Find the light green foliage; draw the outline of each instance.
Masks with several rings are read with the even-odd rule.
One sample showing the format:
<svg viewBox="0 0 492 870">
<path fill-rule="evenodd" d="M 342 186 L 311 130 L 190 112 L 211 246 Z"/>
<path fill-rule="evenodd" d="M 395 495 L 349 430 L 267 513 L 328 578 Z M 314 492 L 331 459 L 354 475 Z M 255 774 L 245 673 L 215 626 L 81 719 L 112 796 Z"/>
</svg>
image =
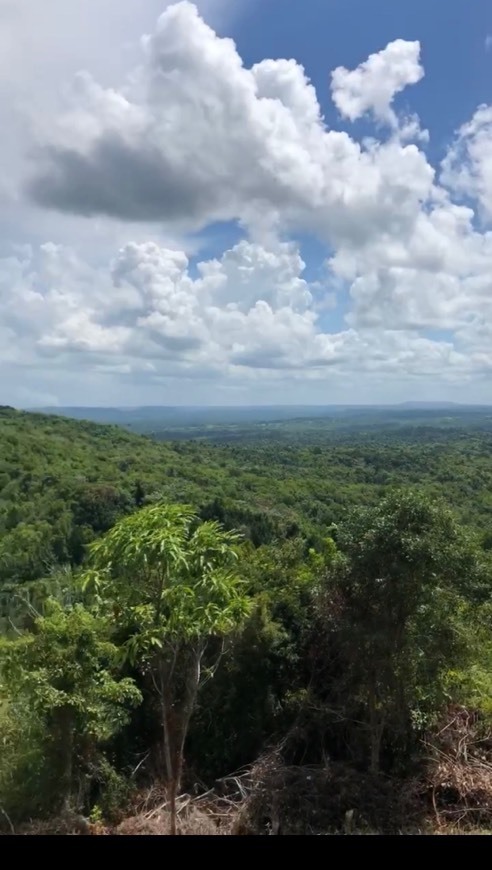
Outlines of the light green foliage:
<svg viewBox="0 0 492 870">
<path fill-rule="evenodd" d="M 467 708 L 480 711 L 483 728 L 489 731 L 492 725 L 492 604 L 488 601 L 478 608 L 463 602 L 454 615 L 455 624 L 466 642 L 468 656 L 461 662 L 448 670 L 446 677 L 447 686 L 450 697 Z"/>
<path fill-rule="evenodd" d="M 376 504 L 389 487 L 418 487 L 432 496 L 440 495 L 456 512 L 461 522 L 480 531 L 486 543 L 490 534 L 492 495 L 491 439 L 487 421 L 467 424 L 467 418 L 454 427 L 446 421 L 409 419 L 397 427 L 379 416 L 351 428 L 350 419 L 333 426 L 330 421 L 294 421 L 253 429 L 233 429 L 228 441 L 163 443 L 141 438 L 114 427 L 35 414 L 0 410 L 0 582 L 33 580 L 45 576 L 51 563 L 82 563 L 86 544 L 158 492 L 161 502 L 192 504 L 207 519 L 217 519 L 227 528 L 238 528 L 256 545 L 273 544 L 276 538 L 298 533 L 317 541 L 332 522 L 341 523 L 347 507 Z M 161 437 L 169 439 L 173 432 L 163 432 Z M 188 437 L 200 435 L 191 429 Z"/>
<path fill-rule="evenodd" d="M 403 413 L 342 414 L 335 420 L 292 420 L 276 424 L 207 426 L 153 433 L 156 441 L 111 427 L 0 408 L 0 625 L 3 676 L 0 691 L 0 805 L 15 818 L 49 812 L 61 804 L 82 804 L 96 822 L 123 803 L 128 771 L 138 769 L 137 780 L 164 768 L 172 796 L 180 784 L 185 739 L 187 768 L 208 782 L 254 760 L 265 748 L 279 741 L 293 760 L 343 759 L 412 765 L 420 750 L 418 739 L 449 702 L 469 704 L 490 716 L 492 648 L 490 622 L 492 479 L 490 420 L 481 412 L 444 417 Z M 128 678 L 129 673 L 139 685 L 144 701 Z"/>
<path fill-rule="evenodd" d="M 206 673 L 202 662 L 210 644 L 233 631 L 247 613 L 248 603 L 241 591 L 241 583 L 236 572 L 238 536 L 222 529 L 218 523 L 211 521 L 200 523 L 193 510 L 185 506 L 159 504 L 148 507 L 121 521 L 99 541 L 92 545 L 90 552 L 91 567 L 85 578 L 85 588 L 93 590 L 100 606 L 112 608 L 116 620 L 131 633 L 122 648 L 130 662 L 149 669 L 159 701 L 163 734 L 163 752 L 171 804 L 171 833 L 176 831 L 176 795 L 181 782 L 184 746 L 198 691 Z"/>
<path fill-rule="evenodd" d="M 66 610 L 53 601 L 48 615 L 37 619 L 33 630 L 13 641 L 3 641 L 0 647 L 2 681 L 17 695 L 27 697 L 34 710 L 45 716 L 60 707 L 72 710 L 78 728 L 100 740 L 106 739 L 127 719 L 125 704 L 139 702 L 139 694 L 129 679 L 117 680 L 111 670 L 116 660 L 117 649 L 108 639 L 108 627 L 101 619 L 91 614 L 81 604 Z"/>
<path fill-rule="evenodd" d="M 80 778 L 87 774 L 87 763 L 94 763 L 98 744 L 107 740 L 127 722 L 129 708 L 140 702 L 140 695 L 131 679 L 118 679 L 116 666 L 117 648 L 108 640 L 108 624 L 79 605 L 66 609 L 53 601 L 46 609 L 47 615 L 36 619 L 33 629 L 14 640 L 3 640 L 0 645 L 0 676 L 11 717 L 25 721 L 26 708 L 37 724 L 38 733 L 44 731 L 44 746 L 45 760 L 66 807 L 71 804 L 75 784 L 81 785 Z"/>
<path fill-rule="evenodd" d="M 0 681 L 0 808 L 13 820 L 39 816 L 52 808 L 53 786 L 46 761 L 45 745 L 47 740 L 46 724 L 30 709 L 29 701 L 23 698 L 11 699 L 8 695 L 5 687 Z M 6 820 L 4 816 L 0 820 L 0 832 L 4 831 Z"/>
<path fill-rule="evenodd" d="M 90 547 L 90 569 L 85 576 L 85 586 L 108 602 L 113 602 L 121 620 L 138 629 L 126 645 L 131 660 L 150 654 L 155 648 L 227 634 L 240 622 L 248 607 L 236 572 L 238 535 L 222 530 L 216 522 L 199 523 L 191 507 L 159 504 L 145 508 L 120 522 L 107 534 Z"/>
</svg>

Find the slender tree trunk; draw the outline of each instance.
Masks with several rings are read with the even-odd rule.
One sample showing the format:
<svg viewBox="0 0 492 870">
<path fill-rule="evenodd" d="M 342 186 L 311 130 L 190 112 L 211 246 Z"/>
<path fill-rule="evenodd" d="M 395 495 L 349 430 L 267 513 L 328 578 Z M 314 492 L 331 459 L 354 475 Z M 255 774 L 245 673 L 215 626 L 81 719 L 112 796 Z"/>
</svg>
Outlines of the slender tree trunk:
<svg viewBox="0 0 492 870">
<path fill-rule="evenodd" d="M 380 765 L 380 760 L 381 744 L 384 728 L 384 724 L 378 712 L 377 705 L 377 697 L 375 683 L 372 679 L 369 691 L 369 716 L 370 738 L 370 771 L 375 774 L 379 773 Z"/>
<path fill-rule="evenodd" d="M 173 674 L 166 673 L 167 669 L 165 663 L 161 662 L 160 673 L 160 693 L 164 748 L 167 782 L 167 790 L 170 809 L 170 835 L 177 835 L 177 798 L 181 785 L 184 757 L 184 748 L 192 713 L 195 705 L 201 674 L 201 661 L 204 649 L 200 647 L 193 651 L 192 661 L 183 665 L 186 669 L 183 675 L 185 683 L 183 702 L 178 706 L 177 699 L 173 697 Z"/>
<path fill-rule="evenodd" d="M 166 701 L 162 702 L 162 715 L 164 752 L 166 768 L 167 788 L 168 799 L 170 806 L 170 831 L 171 835 L 176 835 L 177 827 L 177 819 L 176 802 L 177 786 L 173 762 L 172 743 L 172 727 Z"/>
<path fill-rule="evenodd" d="M 382 730 L 380 725 L 376 724 L 374 728 L 371 729 L 371 754 L 370 769 L 373 774 L 378 774 L 380 769 L 380 758 L 381 746 Z"/>
<path fill-rule="evenodd" d="M 204 647 L 200 646 L 194 650 L 189 672 L 187 673 L 186 680 L 185 694 L 180 714 L 180 739 L 178 749 L 179 781 L 181 779 L 184 757 L 184 748 L 191 718 L 195 707 L 201 676 L 201 663 L 204 652 Z"/>
<path fill-rule="evenodd" d="M 58 710 L 57 717 L 58 746 L 57 750 L 59 762 L 60 790 L 62 797 L 62 812 L 67 813 L 71 811 L 73 775 L 74 734 L 72 710 L 68 707 L 62 707 Z"/>
<path fill-rule="evenodd" d="M 173 837 L 177 835 L 177 807 L 176 803 L 177 793 L 177 784 L 174 778 L 170 783 L 168 787 L 169 792 L 170 812 L 170 833 Z"/>
<path fill-rule="evenodd" d="M 159 690 L 161 709 L 161 718 L 163 742 L 163 748 L 166 772 L 166 786 L 170 809 L 170 835 L 177 835 L 177 815 L 176 800 L 178 785 L 176 781 L 176 774 L 174 760 L 174 716 L 172 706 L 172 694 L 169 683 L 171 674 L 167 672 L 166 662 L 162 659 L 159 663 Z"/>
</svg>

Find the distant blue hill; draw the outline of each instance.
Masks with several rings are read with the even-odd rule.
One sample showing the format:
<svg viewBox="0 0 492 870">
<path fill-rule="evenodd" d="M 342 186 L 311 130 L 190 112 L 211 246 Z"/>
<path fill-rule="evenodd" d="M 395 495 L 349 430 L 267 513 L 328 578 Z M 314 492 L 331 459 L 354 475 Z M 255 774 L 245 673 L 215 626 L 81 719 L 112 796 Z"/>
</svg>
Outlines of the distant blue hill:
<svg viewBox="0 0 492 870">
<path fill-rule="evenodd" d="M 390 405 L 330 405 L 236 406 L 191 406 L 187 407 L 173 406 L 113 407 L 46 407 L 30 410 L 93 422 L 149 429 L 153 427 L 185 427 L 192 426 L 243 425 L 285 421 L 289 420 L 335 418 L 356 416 L 361 418 L 377 415 L 381 417 L 418 412 L 433 414 L 445 411 L 459 415 L 488 409 L 484 406 L 462 405 L 450 402 L 405 402 L 400 404 Z"/>
</svg>

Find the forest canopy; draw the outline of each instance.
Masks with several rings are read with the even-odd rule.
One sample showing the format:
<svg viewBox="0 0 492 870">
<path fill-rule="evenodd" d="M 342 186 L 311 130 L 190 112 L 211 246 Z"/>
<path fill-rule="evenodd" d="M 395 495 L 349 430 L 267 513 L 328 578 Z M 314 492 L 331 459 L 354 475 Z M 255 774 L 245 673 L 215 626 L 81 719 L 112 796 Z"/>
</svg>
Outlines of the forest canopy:
<svg viewBox="0 0 492 870">
<path fill-rule="evenodd" d="M 339 801 L 317 819 L 314 809 L 284 807 L 282 826 L 294 832 L 341 830 L 352 803 L 356 802 L 362 825 L 387 831 L 412 814 L 424 824 L 429 811 L 427 781 L 438 776 L 436 735 L 467 712 L 467 750 L 488 765 L 492 650 L 490 638 L 492 437 L 481 427 L 420 426 L 329 434 L 324 423 L 281 423 L 279 438 L 252 437 L 250 427 L 232 442 L 195 440 L 166 441 L 137 436 L 117 427 L 0 409 L 0 735 L 4 748 L 0 765 L 0 810 L 8 831 L 32 818 L 83 818 L 88 826 L 117 825 L 143 791 L 160 782 L 166 791 L 172 832 L 180 829 L 180 792 L 206 791 L 235 771 L 254 768 L 264 785 L 239 801 L 234 823 L 238 832 L 266 832 L 274 813 L 264 796 L 298 777 L 311 764 L 320 792 L 329 785 Z M 441 794 L 432 781 L 438 814 L 455 813 L 459 789 Z M 416 776 L 421 783 L 420 797 L 402 797 Z M 352 793 L 357 770 L 363 793 Z M 385 793 L 389 782 L 396 783 L 394 795 Z"/>
</svg>

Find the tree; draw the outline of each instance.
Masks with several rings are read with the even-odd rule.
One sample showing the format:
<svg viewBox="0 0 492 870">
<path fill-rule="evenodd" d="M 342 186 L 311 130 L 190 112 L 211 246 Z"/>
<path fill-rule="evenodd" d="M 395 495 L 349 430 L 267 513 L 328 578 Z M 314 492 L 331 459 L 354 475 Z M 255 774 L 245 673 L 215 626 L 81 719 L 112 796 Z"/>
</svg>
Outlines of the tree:
<svg viewBox="0 0 492 870">
<path fill-rule="evenodd" d="M 129 500 L 125 494 L 114 487 L 106 484 L 86 484 L 77 491 L 73 511 L 75 524 L 79 526 L 88 526 L 98 533 L 107 531 L 128 508 Z"/>
<path fill-rule="evenodd" d="M 37 618 L 51 614 L 55 602 L 66 608 L 77 603 L 82 604 L 82 592 L 70 565 L 54 565 L 44 578 L 19 584 L 13 583 L 7 583 L 0 586 L 0 631 L 7 637 L 20 635 L 23 630 L 35 630 Z"/>
<path fill-rule="evenodd" d="M 229 770 L 239 769 L 261 754 L 273 735 L 289 731 L 293 723 L 293 698 L 304 685 L 303 647 L 312 623 L 313 592 L 320 576 L 326 569 L 326 560 L 331 561 L 330 542 L 324 543 L 323 552 L 306 551 L 306 543 L 300 537 L 257 549 L 248 541 L 241 546 L 242 573 L 252 605 L 250 615 L 229 646 L 222 665 L 215 678 L 205 688 L 191 726 L 188 750 L 192 758 L 194 770 L 206 779 L 219 777 Z"/>
<path fill-rule="evenodd" d="M 116 668 L 118 649 L 108 640 L 108 625 L 101 617 L 91 614 L 80 604 L 65 608 L 53 600 L 45 605 L 46 616 L 37 617 L 32 631 L 13 639 L 0 641 L 0 672 L 3 686 L 14 703 L 25 702 L 43 724 L 48 765 L 53 773 L 61 806 L 64 811 L 71 810 L 76 774 L 83 769 L 83 755 L 87 761 L 97 743 L 108 740 L 127 720 L 129 706 L 139 703 L 141 696 L 131 679 L 117 679 Z"/>
<path fill-rule="evenodd" d="M 437 709 L 444 697 L 445 675 L 464 652 L 464 639 L 455 617 L 465 606 L 464 597 L 473 598 L 480 587 L 481 565 L 472 544 L 456 524 L 450 512 L 420 495 L 409 492 L 396 492 L 374 507 L 356 510 L 337 533 L 337 543 L 345 557 L 328 582 L 326 608 L 336 643 L 341 651 L 344 694 L 361 704 L 367 715 L 370 747 L 370 767 L 375 773 L 379 768 L 383 737 L 390 724 L 393 735 L 411 720 Z"/>
<path fill-rule="evenodd" d="M 198 691 L 210 672 L 202 667 L 205 654 L 219 638 L 224 638 L 238 626 L 247 610 L 247 602 L 241 593 L 241 584 L 235 572 L 237 534 L 223 530 L 216 522 L 200 522 L 190 507 L 160 504 L 152 505 L 121 521 L 100 540 L 91 545 L 91 567 L 86 578 L 86 585 L 92 585 L 102 602 L 111 607 L 119 624 L 129 629 L 130 636 L 123 646 L 128 659 L 148 671 L 159 700 L 161 719 L 163 748 L 171 813 L 171 833 L 176 833 L 176 798 L 181 783 L 185 742 Z"/>
<path fill-rule="evenodd" d="M 145 499 L 145 490 L 140 480 L 137 480 L 134 491 L 134 500 L 137 507 L 140 508 L 143 506 Z"/>
</svg>

